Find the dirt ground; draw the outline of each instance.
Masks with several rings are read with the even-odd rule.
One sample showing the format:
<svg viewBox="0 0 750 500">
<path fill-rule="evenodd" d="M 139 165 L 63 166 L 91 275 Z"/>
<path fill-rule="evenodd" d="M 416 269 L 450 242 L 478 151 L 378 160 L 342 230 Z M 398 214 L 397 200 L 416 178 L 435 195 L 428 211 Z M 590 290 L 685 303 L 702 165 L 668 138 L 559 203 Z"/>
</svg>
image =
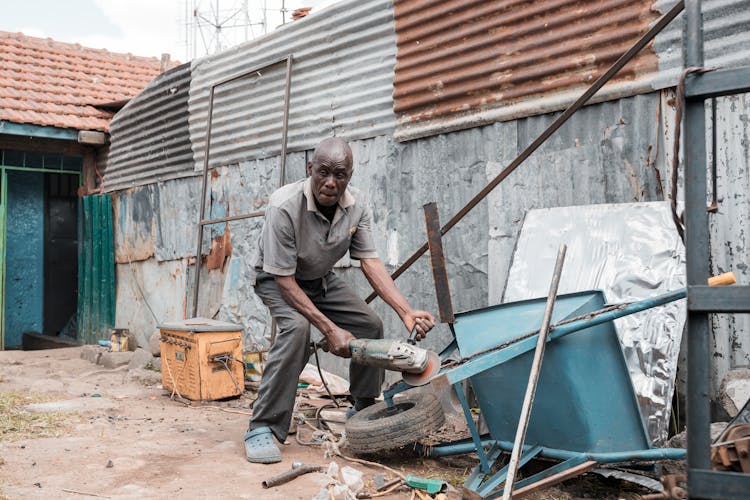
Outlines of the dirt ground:
<svg viewBox="0 0 750 500">
<path fill-rule="evenodd" d="M 106 369 L 80 358 L 80 347 L 39 351 L 3 351 L 0 355 L 0 499 L 69 498 L 197 498 L 312 499 L 320 492 L 323 473 L 311 473 L 280 486 L 264 489 L 260 482 L 290 469 L 292 462 L 327 466 L 334 460 L 340 467 L 349 466 L 361 472 L 366 491 L 372 491 L 377 474 L 387 481 L 395 476 L 377 467 L 349 462 L 339 457 L 328 458 L 321 446 L 302 446 L 292 436 L 282 448 L 283 462 L 270 465 L 251 464 L 246 461 L 241 440 L 249 419 L 251 398 L 247 397 L 199 406 L 190 406 L 171 399 L 161 386 L 159 373 L 148 370 Z M 430 459 L 405 455 L 381 459 L 382 463 L 402 473 L 442 479 L 459 486 L 477 462 L 476 455 Z M 530 498 L 637 498 L 638 487 L 587 474 Z M 397 491 L 382 499 L 411 498 L 411 492 Z M 310 441 L 312 431 L 301 425 L 298 434 L 303 441 Z M 458 490 L 453 488 L 448 498 L 460 498 Z"/>
</svg>

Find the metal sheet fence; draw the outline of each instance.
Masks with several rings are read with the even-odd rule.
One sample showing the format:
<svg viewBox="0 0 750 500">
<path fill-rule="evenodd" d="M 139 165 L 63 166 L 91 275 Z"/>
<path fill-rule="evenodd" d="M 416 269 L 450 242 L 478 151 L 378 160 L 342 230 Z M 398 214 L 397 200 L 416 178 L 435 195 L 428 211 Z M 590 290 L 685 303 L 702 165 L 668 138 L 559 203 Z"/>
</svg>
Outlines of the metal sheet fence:
<svg viewBox="0 0 750 500">
<path fill-rule="evenodd" d="M 111 195 L 82 196 L 79 205 L 79 253 L 78 257 L 79 281 L 79 290 L 77 320 L 78 339 L 85 344 L 95 343 L 99 339 L 108 338 L 110 329 L 115 325 L 115 285 L 112 210 Z"/>
</svg>

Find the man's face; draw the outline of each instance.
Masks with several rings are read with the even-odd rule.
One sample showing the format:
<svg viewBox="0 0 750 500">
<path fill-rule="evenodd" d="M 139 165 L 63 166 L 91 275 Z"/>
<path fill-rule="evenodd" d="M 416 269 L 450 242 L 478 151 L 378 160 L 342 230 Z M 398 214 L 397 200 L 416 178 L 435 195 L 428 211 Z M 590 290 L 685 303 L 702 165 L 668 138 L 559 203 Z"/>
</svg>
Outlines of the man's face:
<svg viewBox="0 0 750 500">
<path fill-rule="evenodd" d="M 323 154 L 321 158 L 317 158 L 312 162 L 308 164 L 308 173 L 311 178 L 312 191 L 319 205 L 326 207 L 334 206 L 339 200 L 344 193 L 351 178 L 352 172 L 351 162 L 343 155 L 328 156 Z"/>
</svg>

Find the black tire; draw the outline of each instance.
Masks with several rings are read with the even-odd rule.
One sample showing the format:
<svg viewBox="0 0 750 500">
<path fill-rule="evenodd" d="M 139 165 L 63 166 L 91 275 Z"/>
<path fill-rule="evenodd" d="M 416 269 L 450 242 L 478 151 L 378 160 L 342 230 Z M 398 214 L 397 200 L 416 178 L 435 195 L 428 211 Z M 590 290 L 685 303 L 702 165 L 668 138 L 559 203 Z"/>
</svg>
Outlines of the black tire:
<svg viewBox="0 0 750 500">
<path fill-rule="evenodd" d="M 348 420 L 345 426 L 348 447 L 354 454 L 368 454 L 397 448 L 417 441 L 437 431 L 445 423 L 445 417 L 439 399 L 431 393 L 401 394 L 394 399 L 394 408 L 388 408 L 385 402 L 377 403 L 358 412 Z"/>
</svg>

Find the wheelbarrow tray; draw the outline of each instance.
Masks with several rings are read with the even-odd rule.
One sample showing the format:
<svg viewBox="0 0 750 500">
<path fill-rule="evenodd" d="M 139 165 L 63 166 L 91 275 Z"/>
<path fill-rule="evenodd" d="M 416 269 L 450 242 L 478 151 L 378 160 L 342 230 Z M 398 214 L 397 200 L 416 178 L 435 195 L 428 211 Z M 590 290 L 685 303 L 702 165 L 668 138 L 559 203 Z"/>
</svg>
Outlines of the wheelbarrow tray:
<svg viewBox="0 0 750 500">
<path fill-rule="evenodd" d="M 619 339 L 612 321 L 607 321 L 548 342 L 526 437 L 526 444 L 584 453 L 624 452 L 651 448 L 648 439 Z M 532 350 L 470 377 L 479 407 L 493 440 L 510 442 L 514 440 L 534 352 Z M 547 298 L 541 298 L 498 305 L 457 314 L 454 327 L 457 344 L 463 359 L 500 345 L 540 328 Z M 605 297 L 601 291 L 593 290 L 557 296 L 551 323 L 556 323 L 598 310 L 605 306 Z"/>
</svg>

